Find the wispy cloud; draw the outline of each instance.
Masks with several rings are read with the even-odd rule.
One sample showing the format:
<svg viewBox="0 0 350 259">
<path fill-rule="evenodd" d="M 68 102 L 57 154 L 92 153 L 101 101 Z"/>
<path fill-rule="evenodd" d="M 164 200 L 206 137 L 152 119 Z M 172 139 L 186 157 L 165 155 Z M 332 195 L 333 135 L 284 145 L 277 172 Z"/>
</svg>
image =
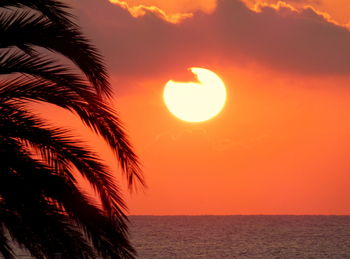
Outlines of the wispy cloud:
<svg viewBox="0 0 350 259">
<path fill-rule="evenodd" d="M 143 16 L 149 13 L 151 13 L 160 18 L 170 23 L 178 23 L 184 20 L 185 19 L 193 17 L 193 13 L 181 13 L 169 14 L 160 8 L 156 6 L 142 5 L 130 6 L 127 2 L 119 0 L 108 0 L 112 3 L 115 4 L 128 11 L 133 17 L 138 18 Z"/>
</svg>

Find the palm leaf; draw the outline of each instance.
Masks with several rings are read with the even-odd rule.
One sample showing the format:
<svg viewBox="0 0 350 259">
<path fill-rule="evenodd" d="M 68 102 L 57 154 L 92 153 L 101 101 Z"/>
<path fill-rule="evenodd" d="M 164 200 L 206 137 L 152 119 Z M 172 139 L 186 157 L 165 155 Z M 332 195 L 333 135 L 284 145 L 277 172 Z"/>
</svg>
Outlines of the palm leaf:
<svg viewBox="0 0 350 259">
<path fill-rule="evenodd" d="M 68 89 L 64 86 L 49 82 L 45 80 L 33 79 L 25 77 L 21 77 L 10 81 L 0 82 L 0 100 L 7 101 L 21 100 L 40 101 L 51 103 L 61 107 L 75 112 L 82 120 L 85 124 L 103 137 L 107 142 L 115 153 L 127 178 L 130 189 L 138 183 L 144 184 L 144 182 L 139 165 L 137 156 L 135 155 L 129 142 L 124 132 L 124 129 L 118 118 L 113 114 L 117 113 L 99 100 L 98 96 L 83 90 L 84 99 L 75 92 Z"/>
<path fill-rule="evenodd" d="M 57 0 L 1 0 L 0 5 L 0 73 L 8 79 L 0 82 L 0 253 L 6 258 L 12 259 L 14 256 L 5 234 L 7 228 L 11 238 L 37 258 L 50 258 L 58 251 L 77 259 L 92 259 L 99 255 L 105 258 L 134 258 L 135 252 L 128 240 L 127 219 L 124 213 L 126 208 L 120 194 L 119 189 L 109 169 L 85 144 L 70 135 L 68 131 L 61 128 L 52 127 L 27 109 L 27 104 L 33 102 L 43 102 L 50 103 L 68 110 L 78 115 L 83 123 L 104 138 L 114 152 L 127 178 L 130 190 L 138 183 L 144 184 L 138 160 L 129 142 L 122 124 L 104 97 L 111 97 L 111 91 L 106 70 L 101 55 L 83 34 L 72 18 L 67 5 Z M 78 188 L 76 177 L 77 172 L 87 179 L 101 199 L 103 206 L 98 205 Z M 70 64 L 61 59 L 66 57 Z"/>
<path fill-rule="evenodd" d="M 70 216 L 73 219 L 82 227 L 101 255 L 105 258 L 131 258 L 134 251 L 127 240 L 124 225 L 119 221 L 110 221 L 99 208 L 91 204 L 89 199 L 80 192 L 70 180 L 54 172 L 52 168 L 48 168 L 37 161 L 33 160 L 21 146 L 20 144 L 10 139 L 10 144 L 2 142 L 0 148 L 0 155 L 6 158 L 6 163 L 0 165 L 1 171 L 8 172 L 12 171 L 16 173 L 8 173 L 0 174 L 0 194 L 6 200 L 14 203 L 13 207 L 18 209 L 22 217 L 32 214 L 25 208 L 30 208 L 34 213 L 43 212 L 33 218 L 22 218 L 23 224 L 32 234 L 38 238 L 38 244 L 45 244 L 46 249 L 50 249 L 50 245 L 41 240 L 45 233 L 40 233 L 49 224 L 41 224 L 37 225 L 37 218 L 41 215 L 45 215 L 50 214 L 51 208 L 44 210 L 40 208 L 45 204 L 43 197 L 49 198 L 61 205 Z M 48 254 L 54 251 L 43 251 Z M 51 224 L 59 224 L 53 220 Z M 8 150 L 5 153 L 1 152 L 4 149 Z M 17 186 L 15 193 L 13 186 Z M 57 249 L 56 245 L 51 249 Z M 34 250 L 39 249 L 34 247 Z"/>
<path fill-rule="evenodd" d="M 0 48 L 17 47 L 30 54 L 33 52 L 33 47 L 41 47 L 60 54 L 68 58 L 78 66 L 85 74 L 94 86 L 99 94 L 111 95 L 111 91 L 105 67 L 101 56 L 95 47 L 91 45 L 86 37 L 81 34 L 78 28 L 74 27 L 70 27 L 60 23 L 54 23 L 41 15 L 33 14 L 29 11 L 14 11 L 9 13 L 0 13 L 0 35 L 3 35 L 0 39 Z"/>
<path fill-rule="evenodd" d="M 110 212 L 114 211 L 124 218 L 122 210 L 127 209 L 122 199 L 114 178 L 107 167 L 103 164 L 97 156 L 86 148 L 80 141 L 69 136 L 66 130 L 49 127 L 40 119 L 23 110 L 18 106 L 2 104 L 0 107 L 1 116 L 0 117 L 0 135 L 9 138 L 15 138 L 37 149 L 41 152 L 43 159 L 47 161 L 48 165 L 66 174 L 66 177 L 75 180 L 74 176 L 66 173 L 71 171 L 72 165 L 77 169 L 80 174 L 86 178 L 100 197 L 105 209 Z"/>
<path fill-rule="evenodd" d="M 68 5 L 62 3 L 62 2 L 54 0 L 2 0 L 0 3 L 0 8 L 6 8 L 15 7 L 20 8 L 27 7 L 40 12 L 50 19 L 52 21 L 59 23 L 76 26 L 71 19 L 73 16 L 67 11 L 70 9 Z"/>
<path fill-rule="evenodd" d="M 21 74 L 35 77 L 52 81 L 65 86 L 69 88 L 74 91 L 78 91 L 82 90 L 86 92 L 94 92 L 92 88 L 80 75 L 72 73 L 69 68 L 60 64 L 57 60 L 54 60 L 39 54 L 32 56 L 22 52 L 13 50 L 5 50 L 0 53 L 0 74 L 4 75 L 8 75 L 20 73 Z"/>
<path fill-rule="evenodd" d="M 9 241 L 7 237 L 6 236 L 5 229 L 1 223 L 0 224 L 0 253 L 3 255 L 4 259 L 15 259 L 15 256 L 13 251 L 10 245 L 9 246 Z"/>
</svg>

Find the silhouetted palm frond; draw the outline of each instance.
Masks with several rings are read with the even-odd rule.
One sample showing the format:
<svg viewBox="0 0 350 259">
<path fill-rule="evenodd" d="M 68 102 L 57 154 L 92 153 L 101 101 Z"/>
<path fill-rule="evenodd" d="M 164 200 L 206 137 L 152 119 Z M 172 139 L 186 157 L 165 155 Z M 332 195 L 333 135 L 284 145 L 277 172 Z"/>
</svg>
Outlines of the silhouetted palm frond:
<svg viewBox="0 0 350 259">
<path fill-rule="evenodd" d="M 44 120 L 31 112 L 27 106 L 32 102 L 41 102 L 53 104 L 68 110 L 77 115 L 85 125 L 104 138 L 115 154 L 128 181 L 129 188 L 135 187 L 137 183 L 144 184 L 137 157 L 134 153 L 115 111 L 109 106 L 104 96 L 110 96 L 111 92 L 107 73 L 101 56 L 95 47 L 81 34 L 80 29 L 71 19 L 68 6 L 56 0 L 2 0 L 0 6 L 0 77 L 0 119 L 0 252 L 4 258 L 15 258 L 9 242 L 9 237 L 37 258 L 51 258 L 55 253 L 59 252 L 78 259 L 95 258 L 99 255 L 105 258 L 134 258 L 135 252 L 128 240 L 127 218 L 124 213 L 126 207 L 114 177 L 102 160 L 81 141 L 64 129 L 48 125 Z M 95 204 L 94 200 L 80 190 L 77 178 L 78 174 L 84 177 L 93 188 L 101 201 L 101 205 Z M 68 65 L 62 56 L 71 61 Z"/>
<path fill-rule="evenodd" d="M 111 90 L 108 80 L 108 76 L 100 54 L 94 46 L 90 44 L 87 38 L 83 36 L 76 26 L 70 26 L 60 23 L 56 23 L 48 19 L 44 16 L 35 14 L 29 11 L 14 11 L 10 12 L 0 13 L 0 48 L 17 47 L 29 54 L 33 54 L 33 47 L 41 47 L 59 53 L 72 61 L 81 69 L 96 88 L 98 94 L 104 94 L 111 95 Z"/>
<path fill-rule="evenodd" d="M 85 91 L 86 87 L 80 83 L 74 84 L 73 80 L 69 87 L 45 80 L 25 77 L 19 77 L 11 81 L 0 82 L 0 99 L 4 102 L 19 100 L 40 101 L 51 103 L 75 112 L 82 120 L 85 124 L 103 137 L 108 143 L 118 158 L 122 168 L 128 178 L 129 186 L 132 187 L 135 180 L 143 184 L 143 180 L 138 163 L 136 155 L 134 154 L 127 138 L 123 132 L 123 127 L 119 120 L 115 115 L 115 111 L 107 105 L 95 94 L 90 91 Z"/>
<path fill-rule="evenodd" d="M 15 256 L 11 247 L 9 244 L 9 240 L 8 239 L 5 235 L 5 231 L 3 225 L 0 225 L 0 253 L 3 255 L 4 259 L 15 259 Z"/>
<path fill-rule="evenodd" d="M 5 173 L 0 174 L 0 194 L 6 202 L 6 206 L 2 210 L 11 213 L 16 211 L 20 218 L 16 225 L 9 228 L 10 233 L 16 235 L 16 240 L 21 244 L 25 245 L 34 256 L 39 257 L 31 251 L 39 251 L 46 256 L 62 250 L 74 258 L 84 258 L 70 251 L 64 251 L 69 247 L 59 245 L 63 242 L 73 242 L 76 246 L 79 239 L 67 236 L 62 238 L 72 232 L 73 226 L 82 228 L 89 237 L 101 255 L 105 258 L 132 258 L 133 251 L 126 237 L 126 228 L 122 220 L 115 221 L 115 217 L 106 217 L 105 213 L 90 202 L 88 198 L 80 192 L 73 181 L 51 168 L 32 158 L 26 149 L 17 141 L 11 139 L 0 144 L 0 155 L 6 162 L 0 165 L 0 170 Z M 31 235 L 23 235 L 18 239 L 15 231 L 20 227 Z M 35 243 L 33 248 L 28 248 L 28 243 L 32 243 L 34 238 Z M 70 229 L 69 233 L 63 232 L 59 233 L 59 229 L 63 229 Z M 78 248 L 83 252 L 84 244 L 79 244 Z M 42 246 L 39 250 L 38 246 Z"/>
<path fill-rule="evenodd" d="M 0 3 L 0 8 L 6 8 L 15 7 L 20 8 L 27 7 L 40 12 L 51 20 L 58 23 L 62 23 L 68 25 L 72 25 L 77 26 L 72 20 L 73 17 L 71 13 L 69 13 L 69 6 L 59 1 L 53 0 L 2 0 Z"/>
<path fill-rule="evenodd" d="M 57 171 L 61 172 L 73 181 L 76 179 L 69 173 L 73 165 L 78 172 L 90 182 L 95 191 L 99 193 L 102 202 L 105 209 L 110 212 L 114 211 L 123 216 L 121 209 L 125 209 L 125 205 L 123 201 L 113 178 L 109 170 L 99 159 L 97 155 L 88 150 L 80 141 L 69 136 L 69 132 L 60 128 L 49 128 L 42 120 L 27 112 L 17 105 L 2 103 L 0 106 L 1 117 L 0 115 L 0 135 L 5 138 L 14 138 L 19 140 L 23 143 L 36 149 L 40 152 L 44 160 Z"/>
</svg>

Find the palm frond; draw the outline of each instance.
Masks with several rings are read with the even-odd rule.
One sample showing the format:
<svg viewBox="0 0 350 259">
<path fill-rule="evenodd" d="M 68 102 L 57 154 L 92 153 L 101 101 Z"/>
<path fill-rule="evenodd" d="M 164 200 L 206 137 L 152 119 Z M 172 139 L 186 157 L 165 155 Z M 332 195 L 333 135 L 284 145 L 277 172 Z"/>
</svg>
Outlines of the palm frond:
<svg viewBox="0 0 350 259">
<path fill-rule="evenodd" d="M 87 149 L 82 142 L 68 135 L 69 131 L 59 128 L 48 127 L 41 119 L 34 116 L 24 110 L 19 106 L 3 104 L 0 107 L 0 135 L 4 137 L 15 138 L 26 144 L 39 150 L 47 164 L 63 174 L 67 177 L 75 181 L 75 177 L 70 173 L 73 165 L 82 176 L 86 178 L 101 198 L 102 203 L 105 209 L 110 213 L 114 211 L 120 216 L 124 218 L 123 211 L 126 207 L 121 196 L 115 179 L 109 170 L 100 160 L 97 155 Z"/>
<path fill-rule="evenodd" d="M 9 203 L 0 205 L 1 210 L 0 215 L 0 222 L 5 223 L 8 229 L 10 234 L 17 244 L 26 248 L 36 258 L 50 258 L 56 253 L 65 253 L 75 258 L 88 258 L 95 259 L 96 255 L 88 240 L 85 239 L 77 226 L 75 226 L 69 221 L 65 215 L 57 213 L 51 213 L 57 210 L 56 206 L 51 205 L 44 202 L 36 203 L 31 202 L 27 199 L 22 200 L 20 204 L 17 200 L 7 197 Z M 25 203 L 31 208 L 20 207 L 21 203 Z M 18 183 L 16 180 L 13 184 Z M 26 196 L 29 193 L 25 192 Z"/>
<path fill-rule="evenodd" d="M 51 255 L 62 250 L 71 254 L 77 258 L 85 258 L 79 255 L 78 248 L 85 253 L 91 251 L 91 248 L 82 237 L 80 238 L 71 231 L 73 227 L 64 214 L 54 204 L 47 202 L 43 193 L 42 189 L 38 188 L 38 183 L 44 184 L 37 176 L 36 180 L 37 184 L 33 184 L 30 177 L 33 172 L 40 173 L 44 173 L 41 169 L 45 168 L 41 164 L 32 160 L 23 148 L 14 140 L 5 138 L 0 144 L 0 156 L 6 159 L 0 165 L 1 170 L 0 179 L 0 194 L 3 199 L 0 205 L 0 222 L 5 225 L 14 240 L 19 244 L 27 248 L 34 257 L 39 258 L 46 258 Z M 70 251 L 69 247 L 73 244 L 78 246 Z M 16 164 L 15 160 L 23 162 L 23 164 Z"/>
<path fill-rule="evenodd" d="M 0 8 L 8 8 L 13 7 L 20 8 L 27 7 L 40 12 L 51 20 L 58 23 L 62 23 L 76 26 L 72 19 L 73 18 L 72 14 L 68 12 L 71 8 L 69 6 L 59 1 L 53 0 L 2 0 L 0 3 Z"/>
<path fill-rule="evenodd" d="M 7 237 L 6 238 L 5 230 L 0 220 L 0 253 L 3 255 L 4 259 L 15 259 L 15 256 L 13 250 L 9 244 L 9 241 Z"/>
<path fill-rule="evenodd" d="M 42 221 L 51 219 L 45 218 L 51 215 L 52 208 L 44 209 L 47 205 L 47 197 L 55 204 L 60 204 L 67 214 L 61 213 L 62 216 L 67 215 L 82 227 L 98 252 L 105 258 L 133 258 L 134 251 L 127 240 L 126 233 L 125 223 L 120 221 L 113 221 L 113 218 L 108 217 L 76 188 L 75 184 L 68 179 L 54 172 L 52 168 L 48 168 L 37 161 L 33 160 L 21 146 L 21 145 L 14 140 L 10 140 L 6 142 L 0 142 L 0 155 L 6 158 L 6 163 L 0 165 L 1 171 L 6 173 L 0 174 L 0 194 L 7 202 L 11 202 L 15 205 L 9 211 L 15 211 L 12 209 L 17 209 L 22 217 L 23 225 L 38 239 L 37 242 L 46 246 L 44 250 L 40 248 L 46 254 L 52 253 L 53 249 L 57 249 L 57 245 L 47 244 L 41 239 L 47 236 L 48 229 L 44 229 L 60 223 L 56 218 L 51 223 Z M 26 217 L 34 213 L 35 217 Z M 24 243 L 26 240 L 19 240 L 19 243 Z M 51 232 L 57 233 L 56 228 Z M 31 212 L 25 210 L 30 207 Z M 6 153 L 2 152 L 6 148 Z M 39 221 L 37 217 L 42 217 Z M 14 230 L 9 229 L 11 233 Z M 33 250 L 39 250 L 34 247 Z"/>
<path fill-rule="evenodd" d="M 105 97 L 111 97 L 111 90 L 106 69 L 101 54 L 81 32 L 80 28 L 72 19 L 68 5 L 58 0 L 1 0 L 0 8 L 0 75 L 7 77 L 0 83 L 0 252 L 5 259 L 14 259 L 13 252 L 8 244 L 6 229 L 16 243 L 26 249 L 35 257 L 40 259 L 52 258 L 55 252 L 61 252 L 73 258 L 82 259 L 92 259 L 99 255 L 105 258 L 133 258 L 136 253 L 128 241 L 127 219 L 124 213 L 126 209 L 117 184 L 109 169 L 94 152 L 90 151 L 83 142 L 70 135 L 67 130 L 50 126 L 27 108 L 27 104 L 34 102 L 50 103 L 70 111 L 77 115 L 85 125 L 104 138 L 115 154 L 127 179 L 130 189 L 144 183 L 138 160 L 128 140 L 123 126 L 117 116 L 115 110 L 110 107 Z M 86 178 L 102 202 L 102 206 L 79 189 L 77 179 L 77 172 Z M 71 63 L 67 64 L 61 57 L 67 58 Z"/>
<path fill-rule="evenodd" d="M 46 81 L 33 78 L 20 77 L 9 81 L 0 82 L 0 100 L 7 101 L 21 100 L 40 101 L 51 103 L 74 112 L 78 115 L 85 124 L 104 138 L 115 153 L 124 172 L 125 172 L 128 182 L 130 188 L 136 187 L 137 183 L 144 185 L 144 181 L 141 172 L 137 156 L 134 153 L 125 133 L 122 125 L 118 118 L 115 116 L 116 112 L 111 108 L 107 106 L 95 95 L 89 92 L 81 90 L 78 94 L 67 87 Z M 85 96 L 82 99 L 81 95 Z"/>
<path fill-rule="evenodd" d="M 7 49 L 0 52 L 0 75 L 8 75 L 15 74 L 19 73 L 25 75 L 48 80 L 64 86 L 69 88 L 74 91 L 94 92 L 91 86 L 88 82 L 85 82 L 81 75 L 76 74 L 72 73 L 70 69 L 66 66 L 62 65 L 56 60 L 38 54 L 34 56 L 18 51 L 14 50 Z"/>
<path fill-rule="evenodd" d="M 29 11 L 15 11 L 10 13 L 0 13 L 0 33 L 2 36 L 0 39 L 0 48 L 18 47 L 24 51 L 31 53 L 34 47 L 41 47 L 58 53 L 68 58 L 78 66 L 85 74 L 90 81 L 95 87 L 98 94 L 102 94 L 111 95 L 111 90 L 105 67 L 103 63 L 102 57 L 96 48 L 90 44 L 88 39 L 79 31 L 79 28 L 67 26 L 61 23 L 53 23 L 44 16 L 33 14 Z"/>
</svg>

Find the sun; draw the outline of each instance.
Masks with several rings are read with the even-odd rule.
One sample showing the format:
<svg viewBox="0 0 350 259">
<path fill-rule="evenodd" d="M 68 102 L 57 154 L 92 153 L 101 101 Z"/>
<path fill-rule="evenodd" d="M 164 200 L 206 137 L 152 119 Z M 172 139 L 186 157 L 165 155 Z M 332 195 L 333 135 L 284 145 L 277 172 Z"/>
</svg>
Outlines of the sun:
<svg viewBox="0 0 350 259">
<path fill-rule="evenodd" d="M 197 76 L 198 82 L 176 82 L 171 80 L 167 82 L 164 88 L 163 97 L 166 106 L 173 115 L 182 120 L 188 122 L 201 122 L 206 121 L 214 117 L 221 112 L 226 102 L 227 97 L 225 84 L 217 74 L 207 69 L 197 67 L 193 67 L 188 69 Z"/>
</svg>

